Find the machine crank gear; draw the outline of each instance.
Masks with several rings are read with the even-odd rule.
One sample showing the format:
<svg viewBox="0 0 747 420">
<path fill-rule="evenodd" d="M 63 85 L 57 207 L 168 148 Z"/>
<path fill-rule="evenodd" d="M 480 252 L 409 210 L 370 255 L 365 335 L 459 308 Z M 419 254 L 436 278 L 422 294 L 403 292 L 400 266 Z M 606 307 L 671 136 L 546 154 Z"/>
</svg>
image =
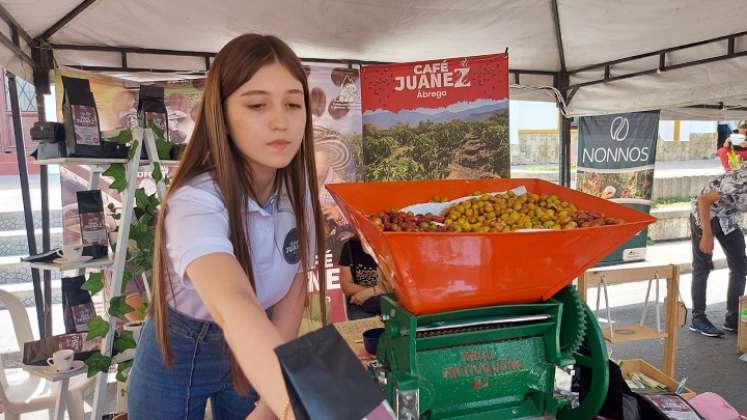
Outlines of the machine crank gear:
<svg viewBox="0 0 747 420">
<path fill-rule="evenodd" d="M 560 325 L 560 337 L 559 337 L 561 356 L 565 358 L 573 357 L 580 347 L 586 334 L 587 326 L 586 305 L 581 299 L 576 290 L 575 286 L 570 285 L 556 294 L 553 299 L 557 300 L 563 304 L 562 318 Z"/>
</svg>

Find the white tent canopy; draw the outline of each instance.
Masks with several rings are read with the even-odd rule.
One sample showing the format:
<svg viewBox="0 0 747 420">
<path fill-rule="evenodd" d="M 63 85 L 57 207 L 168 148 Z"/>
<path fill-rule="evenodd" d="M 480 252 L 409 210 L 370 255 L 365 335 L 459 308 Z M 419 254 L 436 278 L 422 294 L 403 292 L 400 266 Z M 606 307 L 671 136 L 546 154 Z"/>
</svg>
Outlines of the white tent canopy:
<svg viewBox="0 0 747 420">
<path fill-rule="evenodd" d="M 246 32 L 274 33 L 288 42 L 301 57 L 309 58 L 396 62 L 495 53 L 509 48 L 510 68 L 516 71 L 510 82 L 526 86 L 553 86 L 555 74 L 567 69 L 571 87 L 567 110 L 568 115 L 588 115 L 652 109 L 675 109 L 688 113 L 691 105 L 710 104 L 710 108 L 698 108 L 695 115 L 717 118 L 747 103 L 747 36 L 740 36 L 747 28 L 747 10 L 743 0 L 689 0 L 667 1 L 635 0 L 606 1 L 582 0 L 284 0 L 260 1 L 222 0 L 218 1 L 178 0 L 147 1 L 85 0 L 5 0 L 0 5 L 28 35 L 29 39 L 20 38 L 20 49 L 30 54 L 27 42 L 38 37 L 53 48 L 56 64 L 107 69 L 122 68 L 124 56 L 127 69 L 206 71 L 206 59 L 234 36 Z M 0 45 L 0 64 L 30 80 L 31 66 L 18 59 L 7 41 Z M 551 92 L 528 89 L 512 89 L 512 98 L 554 100 Z M 665 53 L 660 73 L 660 51 L 730 35 L 734 37 Z M 589 66 L 649 53 L 653 56 L 610 64 L 605 82 L 605 65 L 579 72 Z M 680 64 L 721 56 L 732 58 L 677 68 Z M 102 47 L 87 51 L 68 49 L 80 45 Z M 8 40 L 13 39 L 9 25 L 0 25 Z M 615 81 L 620 76 L 637 72 L 645 73 Z M 131 49 L 152 49 L 169 51 L 135 51 Z M 68 19 L 75 8 L 83 11 Z M 575 89 L 574 85 L 598 81 Z M 175 51 L 199 53 L 178 55 Z M 116 48 L 129 48 L 125 54 Z"/>
</svg>

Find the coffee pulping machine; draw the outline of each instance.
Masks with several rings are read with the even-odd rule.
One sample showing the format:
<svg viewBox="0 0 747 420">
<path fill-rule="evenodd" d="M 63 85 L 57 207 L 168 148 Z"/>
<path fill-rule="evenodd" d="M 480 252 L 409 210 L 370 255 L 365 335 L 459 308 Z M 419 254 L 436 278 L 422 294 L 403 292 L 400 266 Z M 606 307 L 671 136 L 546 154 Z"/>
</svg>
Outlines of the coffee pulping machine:
<svg viewBox="0 0 747 420">
<path fill-rule="evenodd" d="M 592 196 L 537 179 L 493 179 L 333 184 L 327 187 L 396 292 L 380 299 L 385 330 L 378 343 L 377 360 L 369 364 L 369 372 L 383 390 L 399 419 L 504 419 L 529 418 L 589 419 L 596 414 L 607 396 L 608 358 L 604 339 L 593 314 L 569 283 L 655 219 L 647 214 Z M 521 186 L 537 194 L 554 195 L 579 207 L 625 220 L 622 224 L 559 231 L 555 230 L 503 233 L 413 232 L 385 232 L 366 217 L 385 209 L 398 208 L 429 200 L 436 195 L 454 199 L 479 191 L 487 193 L 505 191 Z M 583 366 L 591 370 L 591 387 L 580 403 L 555 392 L 555 369 Z"/>
</svg>

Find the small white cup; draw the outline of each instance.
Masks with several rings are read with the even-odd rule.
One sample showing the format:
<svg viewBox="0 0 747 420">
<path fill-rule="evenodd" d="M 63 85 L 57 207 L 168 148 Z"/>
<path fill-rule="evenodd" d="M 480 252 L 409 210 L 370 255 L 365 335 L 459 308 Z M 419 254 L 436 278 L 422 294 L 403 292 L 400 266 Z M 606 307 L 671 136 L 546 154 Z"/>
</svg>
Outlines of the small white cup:
<svg viewBox="0 0 747 420">
<path fill-rule="evenodd" d="M 57 255 L 58 255 L 63 259 L 70 262 L 80 261 L 83 256 L 83 245 L 64 245 L 61 249 L 57 251 Z"/>
<path fill-rule="evenodd" d="M 74 351 L 70 349 L 63 349 L 57 351 L 53 353 L 53 356 L 47 359 L 47 364 L 53 367 L 58 372 L 63 372 L 67 371 L 71 369 L 74 358 Z"/>
</svg>

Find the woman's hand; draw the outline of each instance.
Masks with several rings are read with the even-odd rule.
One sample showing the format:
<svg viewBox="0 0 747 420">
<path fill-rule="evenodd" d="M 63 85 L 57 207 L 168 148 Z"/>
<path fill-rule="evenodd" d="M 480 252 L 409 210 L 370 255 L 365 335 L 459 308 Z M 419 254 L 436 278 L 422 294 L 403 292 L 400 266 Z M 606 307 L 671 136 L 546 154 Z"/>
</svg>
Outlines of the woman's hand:
<svg viewBox="0 0 747 420">
<path fill-rule="evenodd" d="M 380 280 L 373 288 L 374 292 L 374 296 L 378 296 L 387 293 L 385 286 Z"/>
<path fill-rule="evenodd" d="M 709 255 L 713 254 L 714 244 L 714 237 L 711 235 L 704 234 L 701 239 L 699 245 L 699 249 L 704 253 Z"/>
<path fill-rule="evenodd" d="M 246 417 L 246 420 L 276 420 L 275 416 L 268 406 L 264 404 L 264 403 L 261 399 L 256 405 L 254 410 Z"/>
<path fill-rule="evenodd" d="M 330 221 L 334 223 L 338 226 L 341 226 L 345 224 L 345 220 L 342 215 L 341 211 L 336 206 L 322 205 L 322 212 L 325 218 Z"/>
<path fill-rule="evenodd" d="M 730 150 L 732 147 L 731 140 L 732 139 L 728 138 L 724 141 L 723 146 L 725 148 Z"/>
</svg>

